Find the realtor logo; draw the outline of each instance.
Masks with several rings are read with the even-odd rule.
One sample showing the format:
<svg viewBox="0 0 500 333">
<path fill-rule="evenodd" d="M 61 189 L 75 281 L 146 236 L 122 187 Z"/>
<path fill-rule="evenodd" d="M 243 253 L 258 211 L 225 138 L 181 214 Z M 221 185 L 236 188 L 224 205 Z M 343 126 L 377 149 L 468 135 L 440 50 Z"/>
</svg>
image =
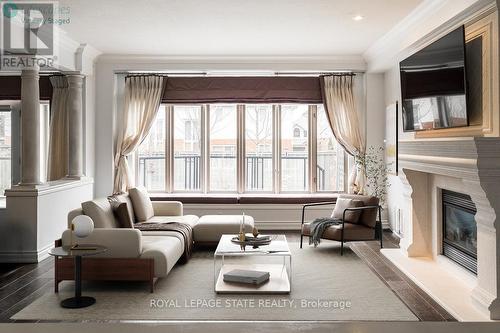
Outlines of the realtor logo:
<svg viewBox="0 0 500 333">
<path fill-rule="evenodd" d="M 53 55 L 54 47 L 54 30 L 53 26 L 54 18 L 54 3 L 33 3 L 8 1 L 1 3 L 2 11 L 2 53 L 4 56 L 9 55 L 30 56 L 40 55 L 44 56 Z"/>
</svg>

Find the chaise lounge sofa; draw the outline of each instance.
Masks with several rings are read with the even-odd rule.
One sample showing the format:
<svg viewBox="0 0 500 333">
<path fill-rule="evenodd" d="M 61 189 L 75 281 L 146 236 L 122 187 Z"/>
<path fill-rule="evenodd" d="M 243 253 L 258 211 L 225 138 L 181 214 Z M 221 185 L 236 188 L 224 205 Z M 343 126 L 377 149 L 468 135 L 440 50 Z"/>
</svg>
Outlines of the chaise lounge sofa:
<svg viewBox="0 0 500 333">
<path fill-rule="evenodd" d="M 110 280 L 143 281 L 149 282 L 151 292 L 153 293 L 156 280 L 167 275 L 182 256 L 185 250 L 184 238 L 180 233 L 173 231 L 143 231 L 133 228 L 122 228 L 114 213 L 111 202 L 125 202 L 130 216 L 137 216 L 134 210 L 140 210 L 144 208 L 133 204 L 129 194 L 121 194 L 106 198 L 100 198 L 82 203 L 81 208 L 71 211 L 68 215 L 68 228 L 76 215 L 88 215 L 94 221 L 94 230 L 91 235 L 83 239 L 78 239 L 78 244 L 97 244 L 105 246 L 107 251 L 99 255 L 86 258 L 82 263 L 82 280 Z M 232 221 L 226 216 L 205 216 L 198 224 L 199 216 L 183 214 L 183 204 L 178 201 L 155 201 L 147 203 L 152 205 L 154 216 L 144 222 L 159 223 L 178 222 L 190 225 L 193 229 L 194 243 L 205 244 L 216 244 L 222 233 L 236 233 L 239 226 L 237 220 Z M 74 267 L 72 258 L 59 258 L 55 257 L 55 292 L 58 292 L 58 286 L 61 281 L 74 279 Z M 68 246 L 71 242 L 71 232 L 69 227 L 56 242 L 56 246 Z M 248 216 L 245 220 L 245 232 L 251 232 L 254 225 L 253 219 Z"/>
</svg>

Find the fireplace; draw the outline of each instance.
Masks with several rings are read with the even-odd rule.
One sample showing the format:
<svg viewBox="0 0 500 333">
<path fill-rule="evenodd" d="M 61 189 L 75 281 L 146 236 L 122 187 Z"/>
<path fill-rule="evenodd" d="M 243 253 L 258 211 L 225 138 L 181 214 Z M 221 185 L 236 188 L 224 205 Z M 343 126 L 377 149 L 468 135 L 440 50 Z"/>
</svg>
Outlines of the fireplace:
<svg viewBox="0 0 500 333">
<path fill-rule="evenodd" d="M 477 227 L 475 219 L 476 207 L 469 195 L 446 190 L 442 190 L 443 241 L 442 254 L 474 273 L 477 274 Z"/>
</svg>

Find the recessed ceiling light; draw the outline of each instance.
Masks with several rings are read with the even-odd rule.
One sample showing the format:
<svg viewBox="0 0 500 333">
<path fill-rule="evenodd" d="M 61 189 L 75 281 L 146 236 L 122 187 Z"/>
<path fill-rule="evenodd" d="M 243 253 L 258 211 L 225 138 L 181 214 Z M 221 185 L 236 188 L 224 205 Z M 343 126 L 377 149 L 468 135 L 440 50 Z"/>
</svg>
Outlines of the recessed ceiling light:
<svg viewBox="0 0 500 333">
<path fill-rule="evenodd" d="M 355 21 L 360 21 L 364 19 L 365 18 L 361 15 L 356 15 L 351 18 Z"/>
</svg>

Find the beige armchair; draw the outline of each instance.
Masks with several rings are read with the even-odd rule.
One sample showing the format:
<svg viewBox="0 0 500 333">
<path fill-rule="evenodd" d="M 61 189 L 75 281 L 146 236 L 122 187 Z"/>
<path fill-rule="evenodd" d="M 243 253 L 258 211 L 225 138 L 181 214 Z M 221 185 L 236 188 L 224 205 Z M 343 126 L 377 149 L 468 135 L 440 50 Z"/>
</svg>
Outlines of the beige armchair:
<svg viewBox="0 0 500 333">
<path fill-rule="evenodd" d="M 363 205 L 358 207 L 347 208 L 343 210 L 342 215 L 341 224 L 332 225 L 325 229 L 321 236 L 321 239 L 333 240 L 341 242 L 341 255 L 343 255 L 344 242 L 355 241 L 379 240 L 381 249 L 383 247 L 382 234 L 381 209 L 378 198 L 369 196 L 357 195 L 350 195 L 344 194 L 339 196 L 338 199 L 342 198 L 362 201 Z M 326 205 L 335 205 L 337 202 L 321 202 L 303 205 L 301 227 L 300 248 L 302 248 L 304 236 L 311 237 L 310 223 L 304 222 L 307 207 Z M 361 211 L 357 223 L 352 223 L 346 222 L 346 214 L 356 211 Z"/>
</svg>

